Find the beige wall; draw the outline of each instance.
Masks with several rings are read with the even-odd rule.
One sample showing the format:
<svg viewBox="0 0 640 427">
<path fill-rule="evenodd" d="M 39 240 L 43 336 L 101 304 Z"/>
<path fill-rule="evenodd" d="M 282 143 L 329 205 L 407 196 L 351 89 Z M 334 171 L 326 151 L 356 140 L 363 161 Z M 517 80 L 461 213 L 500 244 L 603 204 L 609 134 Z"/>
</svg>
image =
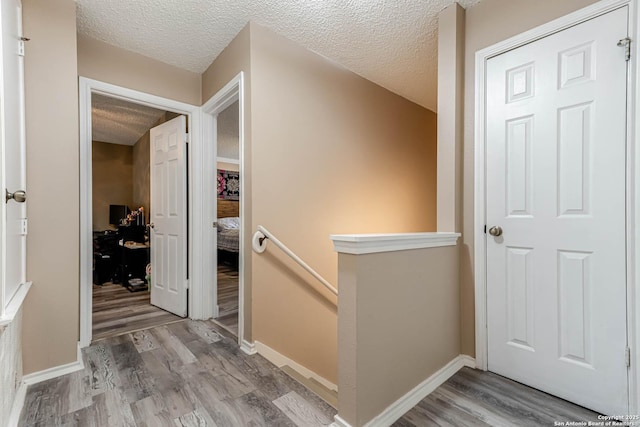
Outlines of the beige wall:
<svg viewBox="0 0 640 427">
<path fill-rule="evenodd" d="M 337 278 L 337 259 L 328 235 L 338 233 L 435 231 L 436 223 L 436 114 L 386 90 L 262 27 L 251 24 L 252 142 L 252 197 L 253 229 L 262 224 L 333 284 Z M 333 382 L 337 379 L 336 333 L 337 327 L 335 300 L 319 287 L 317 283 L 271 244 L 264 255 L 253 254 L 253 337 Z"/>
<path fill-rule="evenodd" d="M 216 152 L 219 159 L 221 157 L 225 158 L 239 160 L 239 102 L 236 101 L 219 114 L 217 118 L 217 148 Z"/>
<path fill-rule="evenodd" d="M 76 6 L 74 0 L 23 0 L 24 33 L 30 36 L 25 59 L 26 119 L 29 207 L 29 227 L 27 261 L 27 276 L 34 284 L 25 304 L 24 313 L 24 372 L 29 373 L 76 361 L 79 332 L 79 157 L 78 124 L 78 75 L 200 106 L 201 94 L 201 76 L 86 38 L 77 41 L 75 12 Z"/>
<path fill-rule="evenodd" d="M 459 355 L 458 268 L 458 247 L 446 247 L 362 255 L 339 254 L 338 277 L 340 289 L 339 312 L 339 415 L 353 427 L 362 426 Z"/>
<path fill-rule="evenodd" d="M 250 56 L 249 51 L 251 26 L 249 23 L 231 42 L 208 68 L 202 75 L 202 103 L 206 102 L 228 83 L 232 79 L 241 72 L 245 72 L 245 89 L 250 89 Z M 250 90 L 246 90 L 247 97 L 250 102 Z"/>
<path fill-rule="evenodd" d="M 189 72 L 135 53 L 130 52 L 87 37 L 83 35 L 78 35 L 77 46 L 78 75 L 97 80 L 194 105 L 201 105 L 201 78 L 200 74 Z"/>
<path fill-rule="evenodd" d="M 465 58 L 465 92 L 464 96 L 465 112 L 464 128 L 463 193 L 463 243 L 461 255 L 461 313 L 462 353 L 471 355 L 475 354 L 473 254 L 474 215 L 473 208 L 474 186 L 474 132 L 475 52 L 498 42 L 593 3 L 596 0 L 541 0 L 533 2 L 522 0 L 485 0 L 466 11 Z"/>
<path fill-rule="evenodd" d="M 127 205 L 131 210 L 135 208 L 133 201 L 133 147 L 129 146 L 93 141 L 92 146 L 92 186 L 93 230 L 99 230 L 114 229 L 109 223 L 109 204 Z"/>
<path fill-rule="evenodd" d="M 72 0 L 23 0 L 24 33 L 30 37 L 25 58 L 27 165 L 29 233 L 27 239 L 27 278 L 34 282 L 24 306 L 23 327 L 23 358 L 25 374 L 76 361 L 79 324 L 79 173 L 78 102 L 76 48 L 76 3 Z"/>
<path fill-rule="evenodd" d="M 132 209 L 136 209 L 142 206 L 145 210 L 145 218 L 147 222 L 150 217 L 150 133 L 148 130 L 136 143 L 132 149 L 132 180 Z"/>
<path fill-rule="evenodd" d="M 202 99 L 204 104 L 240 72 L 244 72 L 244 166 L 245 170 L 243 171 L 244 191 L 240 201 L 243 205 L 246 224 L 252 224 L 252 201 L 250 197 L 252 193 L 252 113 L 250 42 L 251 25 L 249 23 L 223 51 L 202 76 Z M 244 240 L 244 246 L 245 250 L 243 254 L 244 266 L 244 299 L 247 303 L 244 313 L 244 339 L 249 342 L 253 342 L 252 313 L 250 303 L 252 299 L 252 256 L 251 243 L 252 233 L 245 233 Z"/>
<path fill-rule="evenodd" d="M 239 171 L 239 164 L 230 163 L 222 162 L 217 162 L 217 169 L 232 171 Z"/>
<path fill-rule="evenodd" d="M 461 168 L 463 133 L 464 47 L 464 23 L 465 11 L 458 3 L 454 3 L 439 13 L 438 24 L 438 95 L 437 138 L 438 142 L 437 195 L 437 231 L 461 231 L 462 225 L 462 177 Z"/>
</svg>

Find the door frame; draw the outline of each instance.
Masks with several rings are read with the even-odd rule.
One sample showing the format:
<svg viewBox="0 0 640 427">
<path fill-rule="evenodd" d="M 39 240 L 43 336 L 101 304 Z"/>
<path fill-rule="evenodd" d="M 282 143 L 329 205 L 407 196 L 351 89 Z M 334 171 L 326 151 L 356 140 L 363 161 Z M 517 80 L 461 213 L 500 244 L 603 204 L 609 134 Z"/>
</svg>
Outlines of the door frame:
<svg viewBox="0 0 640 427">
<path fill-rule="evenodd" d="M 6 268 L 7 264 L 7 232 L 8 220 L 7 209 L 9 203 L 16 203 L 11 201 L 6 201 L 0 211 L 0 326 L 13 319 L 24 301 L 31 285 L 26 276 L 27 247 L 26 240 L 21 252 L 20 257 L 23 267 L 21 281 L 10 296 L 7 292 Z M 18 78 L 19 104 L 19 111 L 21 122 L 19 126 L 20 139 L 19 143 L 22 144 L 20 157 L 21 167 L 20 175 L 25 187 L 9 189 L 7 182 L 7 171 L 5 146 L 12 143 L 7 141 L 6 126 L 4 114 L 0 118 L 0 188 L 12 191 L 22 190 L 28 193 L 26 171 L 26 122 L 25 99 L 25 78 L 24 74 L 25 66 L 24 56 L 18 59 L 18 65 L 19 73 Z M 5 60 L 3 49 L 0 47 L 0 109 L 5 110 L 5 98 L 4 87 L 5 79 L 2 68 Z M 23 36 L 23 7 L 22 0 L 16 0 L 20 10 L 17 25 L 18 35 Z M 0 22 L 0 43 L 3 43 L 2 25 Z M 28 202 L 25 216 L 28 222 Z"/>
<path fill-rule="evenodd" d="M 201 159 L 201 115 L 199 107 L 138 91 L 79 76 L 80 178 L 80 336 L 79 343 L 82 348 L 90 345 L 92 338 L 92 245 L 93 226 L 92 209 L 92 154 L 91 97 L 94 93 L 188 116 L 188 125 L 189 141 L 187 145 L 188 161 L 188 203 L 188 225 L 197 223 L 202 215 L 198 200 L 193 196 L 199 192 L 200 180 L 194 178 L 202 174 L 201 163 L 197 159 Z M 202 258 L 191 255 L 201 252 L 193 250 L 200 244 L 200 239 L 193 227 L 188 227 L 188 263 L 187 270 L 189 279 L 188 302 L 188 317 L 192 319 L 208 319 L 207 299 L 202 297 L 210 292 L 210 286 L 199 273 L 202 269 Z"/>
<path fill-rule="evenodd" d="M 640 76 L 638 72 L 638 60 L 640 53 L 639 33 L 638 28 L 640 21 L 637 0 L 602 0 L 596 3 L 476 52 L 475 63 L 474 170 L 474 250 L 475 336 L 476 365 L 478 369 L 488 370 L 488 358 L 486 258 L 486 111 L 486 62 L 491 58 L 625 6 L 629 6 L 629 36 L 632 40 L 632 54 L 628 69 L 627 87 L 627 183 L 626 187 L 627 249 L 627 345 L 631 350 L 631 366 L 628 371 L 629 399 L 629 413 L 639 413 L 640 406 L 640 315 L 635 314 L 640 305 L 640 276 L 633 266 L 640 265 L 640 201 L 640 148 L 640 125 L 640 110 L 636 102 L 640 99 Z M 620 354 L 620 361 L 624 364 L 624 355 Z"/>
<path fill-rule="evenodd" d="M 246 152 L 244 128 L 245 122 L 245 104 L 244 73 L 240 72 L 213 96 L 202 105 L 202 138 L 203 180 L 200 200 L 206 205 L 202 208 L 204 213 L 202 222 L 198 231 L 203 238 L 202 254 L 216 254 L 216 263 L 209 268 L 205 265 L 202 274 L 203 280 L 212 285 L 217 274 L 217 248 L 212 245 L 217 231 L 212 226 L 212 221 L 216 221 L 213 216 L 213 207 L 216 202 L 217 189 L 216 184 L 216 168 L 211 168 L 216 160 L 217 138 L 217 116 L 229 106 L 238 100 L 239 109 L 239 164 L 240 198 L 239 262 L 238 267 L 238 343 L 243 351 L 251 352 L 252 345 L 244 341 L 245 289 L 245 240 L 247 203 L 250 199 L 246 191 L 245 156 Z M 218 314 L 217 281 L 215 286 L 211 285 L 211 308 L 210 317 L 216 318 Z"/>
</svg>

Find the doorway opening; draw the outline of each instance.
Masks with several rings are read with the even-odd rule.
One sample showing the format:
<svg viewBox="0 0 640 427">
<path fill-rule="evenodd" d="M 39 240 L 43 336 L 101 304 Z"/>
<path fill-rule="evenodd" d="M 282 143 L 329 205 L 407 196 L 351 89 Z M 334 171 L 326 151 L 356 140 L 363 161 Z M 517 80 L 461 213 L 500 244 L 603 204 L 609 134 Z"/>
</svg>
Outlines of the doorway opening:
<svg viewBox="0 0 640 427">
<path fill-rule="evenodd" d="M 166 315 L 162 312 L 163 321 L 178 320 L 188 315 L 192 318 L 206 318 L 206 312 L 214 310 L 212 304 L 194 303 L 207 286 L 194 272 L 199 272 L 198 260 L 187 255 L 193 251 L 193 228 L 187 224 L 200 220 L 198 210 L 188 208 L 192 202 L 193 178 L 201 173 L 198 163 L 192 160 L 198 158 L 197 149 L 199 142 L 199 107 L 93 80 L 79 77 L 80 109 L 80 278 L 80 347 L 89 346 L 93 339 L 93 327 L 94 285 L 106 292 L 105 283 L 110 284 L 128 300 L 133 294 L 146 301 L 145 287 L 150 287 L 150 303 L 178 315 Z M 120 104 L 123 111 L 146 109 L 147 113 L 156 115 L 151 123 L 146 150 L 149 156 L 145 167 L 135 171 L 148 178 L 149 199 L 143 202 L 113 197 L 105 201 L 97 216 L 102 216 L 94 228 L 94 206 L 93 163 L 94 151 L 105 147 L 94 148 L 94 120 L 99 120 L 92 112 L 93 100 Z M 129 331 L 145 328 L 143 316 L 133 316 Z M 134 156 L 131 152 L 131 167 L 134 168 Z M 99 242 L 94 242 L 94 230 L 98 236 Z M 101 257 L 111 249 L 108 259 Z M 130 131 L 128 124 L 121 130 Z M 94 243 L 99 249 L 94 253 Z M 146 320 L 156 325 L 156 321 Z"/>
<path fill-rule="evenodd" d="M 239 103 L 237 100 L 217 115 L 216 138 L 215 142 L 217 155 L 215 161 L 217 190 L 216 194 L 217 258 L 217 286 L 216 286 L 218 310 L 216 322 L 238 337 L 239 278 L 238 270 L 239 264 L 240 202 L 239 119 Z"/>
<path fill-rule="evenodd" d="M 91 101 L 92 129 L 92 222 L 93 236 L 92 341 L 178 321 L 182 318 L 152 304 L 149 284 L 151 277 L 150 250 L 150 172 L 150 135 L 152 129 L 179 116 L 178 114 L 95 93 Z"/>
<path fill-rule="evenodd" d="M 245 312 L 245 269 L 250 261 L 250 256 L 246 256 L 245 250 L 249 250 L 250 245 L 245 245 L 246 230 L 250 223 L 250 211 L 247 204 L 250 199 L 245 178 L 244 101 L 244 77 L 241 71 L 202 106 L 202 157 L 203 161 L 202 212 L 201 233 L 194 238 L 202 237 L 202 253 L 206 255 L 206 259 L 212 261 L 203 278 L 210 285 L 201 296 L 205 299 L 210 298 L 213 309 L 210 316 L 216 322 L 237 336 L 241 350 L 249 354 L 255 353 L 254 344 L 244 340 L 245 328 L 244 320 Z"/>
</svg>

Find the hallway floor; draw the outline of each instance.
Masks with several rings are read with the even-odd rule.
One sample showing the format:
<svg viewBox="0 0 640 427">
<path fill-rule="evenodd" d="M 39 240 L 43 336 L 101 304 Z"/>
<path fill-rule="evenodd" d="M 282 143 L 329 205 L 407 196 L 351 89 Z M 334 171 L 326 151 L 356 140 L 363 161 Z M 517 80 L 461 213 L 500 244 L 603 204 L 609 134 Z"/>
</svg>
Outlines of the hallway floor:
<svg viewBox="0 0 640 427">
<path fill-rule="evenodd" d="M 92 342 L 102 339 L 170 323 L 183 320 L 182 318 L 152 305 L 150 301 L 150 295 L 149 291 L 131 292 L 121 285 L 108 282 L 101 286 L 93 285 L 92 304 Z"/>
<path fill-rule="evenodd" d="M 28 387 L 20 426 L 175 426 L 319 426 L 331 423 L 336 411 L 311 392 L 259 355 L 249 356 L 240 351 L 233 336 L 210 322 L 185 320 L 181 322 L 105 339 L 83 350 L 84 370 Z"/>
<path fill-rule="evenodd" d="M 337 411 L 317 396 L 260 355 L 247 355 L 240 350 L 233 335 L 213 322 L 185 320 L 175 323 L 104 339 L 83 350 L 84 370 L 29 386 L 19 426 L 34 426 L 218 426 L 231 427 L 254 426 L 289 426 L 308 427 L 329 425 Z M 492 373 L 463 368 L 396 422 L 393 427 L 447 426 L 454 427 L 479 426 L 553 426 L 555 421 L 597 421 L 598 414 Z"/>
<path fill-rule="evenodd" d="M 238 332 L 239 279 L 237 268 L 221 263 L 217 269 L 217 287 L 219 315 L 215 320 L 229 331 L 237 336 Z"/>
<path fill-rule="evenodd" d="M 471 426 L 485 427 L 540 426 L 554 426 L 554 422 L 577 422 L 600 421 L 597 413 L 495 374 L 469 368 L 463 368 L 423 400 L 392 426 L 397 427 L 448 426 L 452 427 Z"/>
</svg>

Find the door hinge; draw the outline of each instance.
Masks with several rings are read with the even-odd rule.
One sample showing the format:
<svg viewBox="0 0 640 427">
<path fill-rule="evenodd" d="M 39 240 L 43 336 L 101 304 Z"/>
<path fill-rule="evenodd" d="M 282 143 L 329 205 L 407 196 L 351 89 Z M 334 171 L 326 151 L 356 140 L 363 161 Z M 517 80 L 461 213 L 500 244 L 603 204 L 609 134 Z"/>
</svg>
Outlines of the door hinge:
<svg viewBox="0 0 640 427">
<path fill-rule="evenodd" d="M 625 352 L 625 358 L 626 366 L 629 367 L 631 366 L 631 355 L 630 348 L 628 347 L 626 347 Z"/>
<path fill-rule="evenodd" d="M 30 39 L 26 37 L 21 37 L 19 38 L 18 47 L 18 55 L 24 57 L 25 55 L 25 42 L 29 41 Z"/>
<path fill-rule="evenodd" d="M 187 289 L 188 291 L 189 287 L 189 280 L 187 280 L 189 279 L 185 280 L 185 289 Z"/>
<path fill-rule="evenodd" d="M 186 133 L 185 134 L 185 143 L 187 143 L 187 145 L 190 141 L 190 134 Z"/>
<path fill-rule="evenodd" d="M 629 61 L 631 57 L 631 39 L 628 37 L 618 41 L 617 46 L 620 47 L 624 47 L 625 49 L 625 61 Z"/>
</svg>

